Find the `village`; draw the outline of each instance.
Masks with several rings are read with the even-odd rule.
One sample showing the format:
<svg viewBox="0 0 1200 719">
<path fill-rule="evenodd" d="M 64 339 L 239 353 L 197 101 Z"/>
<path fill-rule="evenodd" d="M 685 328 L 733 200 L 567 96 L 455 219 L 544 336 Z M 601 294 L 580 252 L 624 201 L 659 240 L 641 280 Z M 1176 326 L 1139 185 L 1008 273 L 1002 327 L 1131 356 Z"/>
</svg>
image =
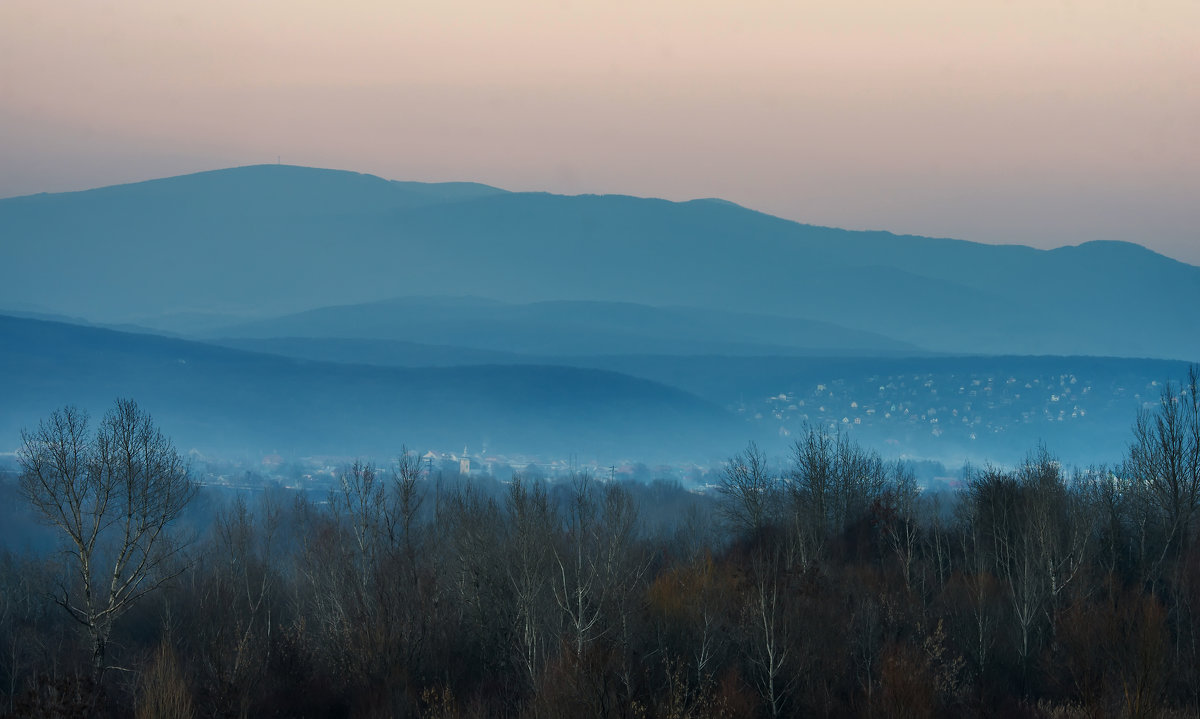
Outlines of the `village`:
<svg viewBox="0 0 1200 719">
<path fill-rule="evenodd" d="M 1023 447 L 1032 434 L 1048 442 L 1080 436 L 1084 426 L 1090 431 L 1111 429 L 1115 437 L 1125 435 L 1135 411 L 1155 408 L 1163 386 L 1156 380 L 1069 372 L 1056 374 L 1014 371 L 1010 373 L 922 373 L 875 375 L 859 378 L 839 378 L 782 388 L 777 394 L 731 406 L 732 410 L 764 431 L 787 439 L 811 426 L 850 433 L 885 454 L 953 460 L 962 454 L 980 455 L 995 447 L 1001 455 L 1010 443 L 1010 436 Z"/>
</svg>

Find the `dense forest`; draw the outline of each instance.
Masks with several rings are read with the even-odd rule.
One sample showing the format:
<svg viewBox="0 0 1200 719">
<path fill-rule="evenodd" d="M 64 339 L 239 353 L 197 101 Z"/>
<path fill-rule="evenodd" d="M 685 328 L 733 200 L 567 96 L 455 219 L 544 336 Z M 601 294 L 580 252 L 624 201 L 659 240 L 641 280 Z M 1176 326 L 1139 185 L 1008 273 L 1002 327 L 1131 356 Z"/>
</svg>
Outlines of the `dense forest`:
<svg viewBox="0 0 1200 719">
<path fill-rule="evenodd" d="M 752 444 L 730 458 L 712 492 L 691 491 L 674 482 L 618 483 L 582 474 L 555 482 L 532 478 L 471 479 L 428 472 L 405 450 L 390 467 L 357 462 L 321 497 L 277 488 L 231 498 L 193 486 L 185 463 L 141 408 L 122 400 L 98 423 L 67 407 L 25 433 L 17 464 L 0 489 L 24 514 L 41 518 L 53 543 L 11 541 L 0 556 L 0 714 L 19 716 L 249 717 L 254 716 L 438 717 L 1115 716 L 1194 716 L 1200 709 L 1200 550 L 1196 539 L 1200 486 L 1200 401 L 1195 371 L 1181 384 L 1166 383 L 1159 401 L 1135 418 L 1120 465 L 1067 470 L 1042 446 L 1016 467 L 973 467 L 956 494 L 923 493 L 908 470 L 843 436 L 809 428 L 781 466 Z"/>
</svg>

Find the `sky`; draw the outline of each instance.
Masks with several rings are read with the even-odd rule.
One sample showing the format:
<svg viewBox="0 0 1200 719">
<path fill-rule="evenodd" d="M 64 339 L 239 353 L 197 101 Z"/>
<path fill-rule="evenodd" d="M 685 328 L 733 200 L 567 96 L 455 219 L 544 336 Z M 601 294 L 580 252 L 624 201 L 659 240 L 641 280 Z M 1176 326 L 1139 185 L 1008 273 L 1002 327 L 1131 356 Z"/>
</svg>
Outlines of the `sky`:
<svg viewBox="0 0 1200 719">
<path fill-rule="evenodd" d="M 720 197 L 772 214 L 813 224 L 1052 247 L 1099 239 L 1134 241 L 1192 264 L 1200 264 L 1200 6 L 1196 0 L 505 0 L 78 0 L 3 0 L 0 4 L 0 196 L 73 190 L 231 166 L 270 162 L 349 169 L 407 181 L 474 180 L 513 190 L 628 194 L 676 199 Z"/>
</svg>

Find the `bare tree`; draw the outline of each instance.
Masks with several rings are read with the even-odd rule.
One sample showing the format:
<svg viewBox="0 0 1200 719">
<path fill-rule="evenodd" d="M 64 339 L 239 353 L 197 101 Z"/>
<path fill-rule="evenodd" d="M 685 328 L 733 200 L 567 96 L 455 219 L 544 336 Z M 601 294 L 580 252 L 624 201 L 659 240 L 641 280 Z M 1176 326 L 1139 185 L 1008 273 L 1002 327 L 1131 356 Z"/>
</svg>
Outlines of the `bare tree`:
<svg viewBox="0 0 1200 719">
<path fill-rule="evenodd" d="M 575 657 L 582 657 L 586 647 L 603 632 L 602 612 L 606 593 L 610 588 L 603 580 L 597 556 L 598 514 L 594 481 L 586 472 L 573 476 L 571 494 L 565 513 L 566 545 L 563 552 L 554 551 L 559 570 L 559 578 L 555 580 L 554 593 L 564 617 L 563 641 L 574 650 Z"/>
<path fill-rule="evenodd" d="M 545 656 L 549 650 L 553 608 L 549 586 L 554 579 L 551 569 L 553 552 L 554 532 L 558 519 L 548 497 L 544 483 L 537 480 L 527 481 L 514 473 L 506 500 L 509 558 L 505 565 L 513 593 L 515 616 L 514 640 L 518 663 L 531 686 L 536 685 Z"/>
<path fill-rule="evenodd" d="M 792 547 L 801 566 L 806 566 L 820 554 L 830 530 L 830 507 L 833 501 L 836 468 L 835 463 L 836 454 L 834 440 L 828 433 L 809 426 L 803 437 L 797 439 L 793 447 L 793 461 L 791 469 L 785 478 L 791 507 L 791 521 L 789 527 Z"/>
<path fill-rule="evenodd" d="M 982 549 L 990 559 L 991 569 L 1001 581 L 1010 604 L 1014 644 L 1024 677 L 1027 682 L 1032 660 L 1044 640 L 1054 634 L 1059 611 L 1066 597 L 1066 591 L 1075 581 L 1089 557 L 1089 541 L 1092 535 L 1092 518 L 1080 481 L 1068 485 L 1058 461 L 1041 445 L 1012 473 L 992 468 L 968 476 L 967 500 L 972 513 L 973 551 Z"/>
<path fill-rule="evenodd" d="M 791 504 L 792 519 L 790 526 L 793 548 L 801 565 L 806 565 L 820 554 L 826 538 L 842 531 L 865 512 L 873 501 L 881 497 L 887 484 L 887 469 L 877 453 L 864 449 L 849 437 L 839 432 L 831 435 L 823 429 L 809 426 L 804 435 L 793 445 L 793 464 L 784 481 Z"/>
<path fill-rule="evenodd" d="M 14 716 L 15 700 L 24 677 L 35 664 L 36 656 L 47 653 L 36 630 L 36 625 L 45 608 L 40 599 L 38 583 L 40 573 L 31 560 L 18 558 L 5 549 L 0 551 L 0 676 L 4 681 L 0 694 L 5 700 L 0 706 L 0 711 Z"/>
<path fill-rule="evenodd" d="M 392 492 L 388 520 L 389 534 L 394 535 L 390 543 L 401 546 L 408 567 L 415 583 L 417 552 L 419 545 L 417 534 L 419 515 L 425 499 L 425 492 L 420 483 L 421 468 L 419 455 L 403 445 L 392 478 Z"/>
<path fill-rule="evenodd" d="M 1064 592 L 1079 574 L 1089 556 L 1089 542 L 1092 535 L 1093 517 L 1082 475 L 1077 474 L 1073 482 L 1068 483 L 1057 460 L 1053 458 L 1044 446 L 1029 455 L 1017 471 L 1017 478 L 1025 492 L 1025 531 L 1032 536 L 1042 568 L 1047 599 L 1046 611 L 1052 630 L 1056 620 L 1056 615 Z"/>
<path fill-rule="evenodd" d="M 280 581 L 278 536 L 282 522 L 282 509 L 271 493 L 265 493 L 259 504 L 260 513 L 257 518 L 240 495 L 231 506 L 218 512 L 213 521 L 213 535 L 205 550 L 210 566 L 198 563 L 206 575 L 195 587 L 197 602 L 203 613 L 193 634 L 202 638 L 200 651 L 195 652 L 217 688 L 216 694 L 227 716 L 251 716 L 253 692 L 265 672 L 277 639 L 273 636 L 276 586 Z"/>
<path fill-rule="evenodd" d="M 67 570 L 52 599 L 87 631 L 93 647 L 93 670 L 97 681 L 106 669 L 106 649 L 114 621 L 141 598 L 181 572 L 184 565 L 173 562 L 184 545 L 173 540 L 169 530 L 196 492 L 185 464 L 175 448 L 133 400 L 119 399 L 91 435 L 87 413 L 71 406 L 55 411 L 33 431 L 22 431 L 20 491 L 44 521 L 60 530 Z"/>
<path fill-rule="evenodd" d="M 957 506 L 960 528 L 957 534 L 961 544 L 959 572 L 954 576 L 961 582 L 966 600 L 963 612 L 964 626 L 959 633 L 966 655 L 973 660 L 977 676 L 981 680 L 988 676 L 993 648 L 996 642 L 996 632 L 999 619 L 995 598 L 998 591 L 998 583 L 993 572 L 993 559 L 989 550 L 991 545 L 980 523 L 981 508 L 970 502 L 963 502 Z M 939 572 L 939 585 L 945 586 L 950 575 Z M 949 533 L 938 530 L 930 533 L 936 538 Z M 940 551 L 940 545 L 935 545 L 935 550 Z"/>
<path fill-rule="evenodd" d="M 734 456 L 726 463 L 717 489 L 722 497 L 721 510 L 730 526 L 736 530 L 753 535 L 766 528 L 770 521 L 777 487 L 777 479 L 771 475 L 765 455 L 752 441 L 744 451 Z"/>
<path fill-rule="evenodd" d="M 1164 556 L 1180 548 L 1186 548 L 1191 540 L 1194 517 L 1200 503 L 1200 379 L 1197 367 L 1192 366 L 1185 386 L 1179 387 L 1169 382 L 1165 383 L 1156 412 L 1141 411 L 1134 426 L 1134 439 L 1129 449 L 1125 471 L 1145 489 L 1153 506 L 1158 510 L 1162 525 Z"/>
<path fill-rule="evenodd" d="M 790 668 L 795 663 L 792 655 L 792 628 L 789 615 L 789 600 L 781 554 L 777 546 L 754 552 L 749 573 L 751 582 L 746 598 L 744 612 L 745 653 L 750 665 L 754 682 L 771 717 L 781 716 L 800 673 Z"/>
<path fill-rule="evenodd" d="M 913 566 L 918 554 L 920 543 L 919 514 L 921 502 L 920 489 L 917 484 L 915 476 L 911 469 L 902 462 L 898 461 L 892 467 L 892 482 L 889 489 L 896 513 L 883 525 L 883 532 L 889 546 L 896 556 L 899 562 L 906 589 L 911 591 L 912 585 Z"/>
<path fill-rule="evenodd" d="M 341 476 L 339 484 L 329 491 L 329 505 L 335 521 L 346 526 L 353 539 L 353 546 L 357 551 L 354 564 L 360 584 L 365 590 L 373 577 L 381 544 L 388 533 L 389 517 L 385 501 L 386 491 L 385 479 L 374 465 L 368 462 L 355 461 Z"/>
</svg>

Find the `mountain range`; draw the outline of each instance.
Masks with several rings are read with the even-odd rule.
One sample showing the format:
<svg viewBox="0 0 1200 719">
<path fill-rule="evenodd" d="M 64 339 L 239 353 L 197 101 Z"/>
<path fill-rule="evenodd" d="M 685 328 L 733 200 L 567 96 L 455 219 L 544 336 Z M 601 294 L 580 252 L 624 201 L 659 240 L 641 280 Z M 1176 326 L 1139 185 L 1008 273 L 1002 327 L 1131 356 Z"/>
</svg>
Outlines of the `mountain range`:
<svg viewBox="0 0 1200 719">
<path fill-rule="evenodd" d="M 626 303 L 673 311 L 704 311 L 793 320 L 797 334 L 828 332 L 847 341 L 846 350 L 892 351 L 1004 354 L 1074 354 L 1191 359 L 1200 356 L 1200 318 L 1187 310 L 1200 302 L 1200 269 L 1125 242 L 1092 242 L 1053 250 L 816 227 L 785 220 L 714 199 L 677 202 L 621 196 L 573 196 L 511 192 L 472 183 L 430 184 L 399 182 L 343 171 L 270 165 L 237 168 L 87 191 L 0 199 L 0 307 L 79 315 L 96 322 L 142 324 L 173 332 L 202 332 L 333 306 L 376 303 L 401 296 L 478 297 L 550 311 L 543 303 L 572 303 L 580 319 L 592 311 L 585 303 Z M 743 351 L 778 351 L 797 344 L 781 327 L 741 342 Z M 824 353 L 836 349 L 823 340 L 809 345 Z"/>
<path fill-rule="evenodd" d="M 1200 320 L 1187 310 L 1200 302 L 1200 270 L 1130 243 L 1104 242 L 1049 250 L 816 227 L 776 218 L 716 199 L 677 202 L 621 196 L 574 196 L 509 192 L 482 184 L 397 182 L 349 172 L 267 164 L 79 192 L 0 199 L 0 453 L 19 443 L 19 430 L 66 403 L 101 412 L 119 395 L 137 398 L 185 447 L 226 455 L 391 456 L 402 445 L 614 461 L 623 458 L 708 461 L 725 457 L 753 437 L 777 452 L 808 425 L 853 433 L 892 455 L 1011 462 L 1039 441 L 1052 442 L 1072 462 L 1119 460 L 1133 418 L 1200 354 Z"/>
<path fill-rule="evenodd" d="M 197 341 L 62 322 L 0 316 L 0 453 L 17 447 L 20 432 L 57 407 L 71 403 L 99 415 L 118 397 L 135 397 L 183 447 L 209 456 L 254 458 L 264 454 L 389 457 L 401 446 L 457 451 L 461 447 L 514 457 L 575 458 L 607 464 L 619 460 L 707 462 L 720 460 L 753 438 L 771 453 L 786 454 L 791 438 L 811 425 L 848 433 L 889 455 L 939 459 L 952 467 L 963 461 L 1014 463 L 1040 441 L 1072 465 L 1120 461 L 1136 411 L 1156 403 L 1165 382 L 1179 382 L 1187 365 L 1177 361 L 1082 357 L 930 356 L 839 357 L 611 354 L 558 356 L 496 352 L 386 340 L 300 338 Z"/>
<path fill-rule="evenodd" d="M 714 354 L 737 356 L 839 354 L 900 354 L 917 352 L 916 347 L 870 332 L 852 330 L 825 322 L 794 318 L 690 308 L 663 308 L 631 303 L 564 301 L 511 304 L 475 298 L 442 298 L 410 297 L 372 303 L 330 307 L 208 330 L 199 336 L 224 338 L 224 344 L 239 338 L 323 338 L 389 340 L 427 345 L 454 346 L 491 352 L 551 355 L 667 354 L 678 355 Z"/>
</svg>

